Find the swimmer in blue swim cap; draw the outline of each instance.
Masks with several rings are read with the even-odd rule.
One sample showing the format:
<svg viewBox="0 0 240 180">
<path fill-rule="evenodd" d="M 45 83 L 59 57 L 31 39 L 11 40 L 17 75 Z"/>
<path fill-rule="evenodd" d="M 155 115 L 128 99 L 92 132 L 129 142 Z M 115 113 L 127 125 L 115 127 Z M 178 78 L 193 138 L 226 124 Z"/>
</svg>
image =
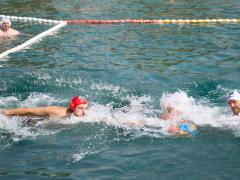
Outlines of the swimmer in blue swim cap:
<svg viewBox="0 0 240 180">
<path fill-rule="evenodd" d="M 165 120 L 179 120 L 178 122 L 177 125 L 172 125 L 168 130 L 169 133 L 176 136 L 185 136 L 196 137 L 199 133 L 197 129 L 197 126 L 193 121 L 180 119 L 180 114 L 178 110 L 172 105 L 167 105 L 163 107 L 164 111 L 162 115 L 160 115 L 160 119 Z"/>
<path fill-rule="evenodd" d="M 199 133 L 198 129 L 197 131 L 197 126 L 193 121 L 185 120 L 180 120 L 180 122 L 176 125 L 172 125 L 168 130 L 169 133 L 176 136 L 183 136 L 196 137 Z"/>
</svg>

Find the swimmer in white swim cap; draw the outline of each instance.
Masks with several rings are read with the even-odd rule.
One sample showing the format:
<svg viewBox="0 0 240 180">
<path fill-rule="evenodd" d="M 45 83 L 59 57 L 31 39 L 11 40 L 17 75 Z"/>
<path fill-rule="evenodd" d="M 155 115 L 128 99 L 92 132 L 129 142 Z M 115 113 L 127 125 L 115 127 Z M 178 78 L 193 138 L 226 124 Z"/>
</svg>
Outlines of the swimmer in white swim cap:
<svg viewBox="0 0 240 180">
<path fill-rule="evenodd" d="M 9 17 L 7 16 L 5 16 L 2 18 L 0 32 L 0 36 L 11 37 L 15 36 L 20 34 L 18 31 L 12 28 L 11 27 L 11 22 Z"/>
<path fill-rule="evenodd" d="M 240 114 L 240 93 L 237 91 L 235 90 L 230 93 L 229 94 L 227 98 L 229 104 L 232 110 L 233 114 L 239 116 Z"/>
</svg>

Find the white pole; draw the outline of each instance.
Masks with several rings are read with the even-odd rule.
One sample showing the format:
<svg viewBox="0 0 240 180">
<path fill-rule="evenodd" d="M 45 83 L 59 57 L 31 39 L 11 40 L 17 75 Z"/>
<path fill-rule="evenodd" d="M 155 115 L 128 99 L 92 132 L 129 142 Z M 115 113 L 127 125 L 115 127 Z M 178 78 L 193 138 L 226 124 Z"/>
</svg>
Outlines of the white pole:
<svg viewBox="0 0 240 180">
<path fill-rule="evenodd" d="M 15 47 L 4 52 L 0 54 L 0 60 L 4 57 L 10 54 L 21 50 L 40 40 L 42 38 L 57 30 L 66 25 L 67 25 L 67 22 L 63 21 L 61 22 L 55 26 L 41 33 L 30 39 L 22 44 Z"/>
</svg>

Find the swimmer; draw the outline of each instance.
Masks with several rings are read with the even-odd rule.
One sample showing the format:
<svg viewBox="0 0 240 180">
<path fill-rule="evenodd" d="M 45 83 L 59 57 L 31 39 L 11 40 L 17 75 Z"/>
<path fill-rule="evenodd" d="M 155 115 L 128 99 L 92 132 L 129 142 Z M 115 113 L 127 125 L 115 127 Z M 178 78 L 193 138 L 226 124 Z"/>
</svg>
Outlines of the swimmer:
<svg viewBox="0 0 240 180">
<path fill-rule="evenodd" d="M 186 120 L 180 120 L 180 122 L 176 125 L 172 125 L 168 130 L 169 133 L 176 136 L 183 136 L 196 137 L 199 133 L 197 129 L 197 125 L 192 121 Z"/>
<path fill-rule="evenodd" d="M 85 99 L 81 98 L 78 96 L 77 96 L 73 98 L 70 104 L 70 107 L 68 108 L 60 106 L 49 106 L 45 107 L 27 108 L 21 108 L 5 110 L 2 111 L 2 114 L 6 116 L 24 116 L 39 117 L 53 119 L 53 120 L 70 116 L 72 114 L 78 117 L 82 117 L 85 116 L 88 108 L 88 101 Z"/>
<path fill-rule="evenodd" d="M 177 125 L 172 125 L 168 130 L 169 133 L 176 136 L 185 136 L 196 137 L 198 134 L 197 126 L 193 121 L 180 119 L 180 112 L 173 107 L 174 106 L 169 105 L 164 107 L 164 111 L 162 115 L 160 115 L 160 119 L 165 120 L 178 120 L 178 121 Z"/>
<path fill-rule="evenodd" d="M 11 22 L 9 17 L 8 16 L 4 16 L 2 19 L 1 24 L 0 33 L 0 37 L 12 37 L 20 34 L 18 31 L 12 28 L 11 27 Z"/>
<path fill-rule="evenodd" d="M 181 119 L 180 116 L 180 112 L 175 108 L 171 105 L 168 105 L 163 108 L 164 110 L 163 114 L 160 115 L 160 120 L 170 121 L 173 120 L 173 121 L 176 120 L 177 121 L 176 124 L 172 125 L 169 128 L 168 126 L 167 132 L 171 135 L 179 137 L 182 136 L 195 137 L 199 135 L 198 127 L 193 121 Z M 134 126 L 139 128 L 150 127 L 155 125 L 153 124 L 148 124 L 148 122 L 144 120 L 128 120 L 127 122 L 123 122 L 123 124 Z"/>
<path fill-rule="evenodd" d="M 230 92 L 227 98 L 227 100 L 229 104 L 230 108 L 231 108 L 234 115 L 239 116 L 240 114 L 240 94 L 239 92 L 235 90 L 236 91 L 232 91 L 231 94 Z"/>
</svg>

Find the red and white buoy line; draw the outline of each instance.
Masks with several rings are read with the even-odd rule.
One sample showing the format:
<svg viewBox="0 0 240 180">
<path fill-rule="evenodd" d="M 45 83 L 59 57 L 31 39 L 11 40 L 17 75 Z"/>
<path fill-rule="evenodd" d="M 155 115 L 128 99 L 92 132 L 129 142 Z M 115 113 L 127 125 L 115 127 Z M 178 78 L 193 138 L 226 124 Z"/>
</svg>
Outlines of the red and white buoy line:
<svg viewBox="0 0 240 180">
<path fill-rule="evenodd" d="M 109 20 L 78 20 L 72 20 L 62 21 L 45 19 L 29 17 L 28 17 L 7 16 L 9 17 L 11 21 L 17 21 L 30 22 L 46 24 L 54 25 L 55 26 L 35 36 L 22 44 L 15 47 L 4 52 L 0 54 L 0 60 L 4 57 L 10 54 L 21 50 L 37 42 L 42 38 L 58 30 L 64 26 L 66 25 L 83 24 L 90 24 L 94 25 L 101 24 L 124 24 L 128 23 L 137 24 L 195 24 L 226 23 L 240 23 L 240 19 L 160 19 L 156 20 L 140 19 L 131 19 Z M 7 15 L 0 15 L 0 19 L 1 18 Z"/>
<path fill-rule="evenodd" d="M 124 19 L 120 20 L 69 20 L 68 19 L 67 24 L 123 24 L 127 23 L 138 24 L 188 24 L 207 23 L 240 23 L 240 19 L 162 19 L 156 20 L 138 19 Z"/>
</svg>

